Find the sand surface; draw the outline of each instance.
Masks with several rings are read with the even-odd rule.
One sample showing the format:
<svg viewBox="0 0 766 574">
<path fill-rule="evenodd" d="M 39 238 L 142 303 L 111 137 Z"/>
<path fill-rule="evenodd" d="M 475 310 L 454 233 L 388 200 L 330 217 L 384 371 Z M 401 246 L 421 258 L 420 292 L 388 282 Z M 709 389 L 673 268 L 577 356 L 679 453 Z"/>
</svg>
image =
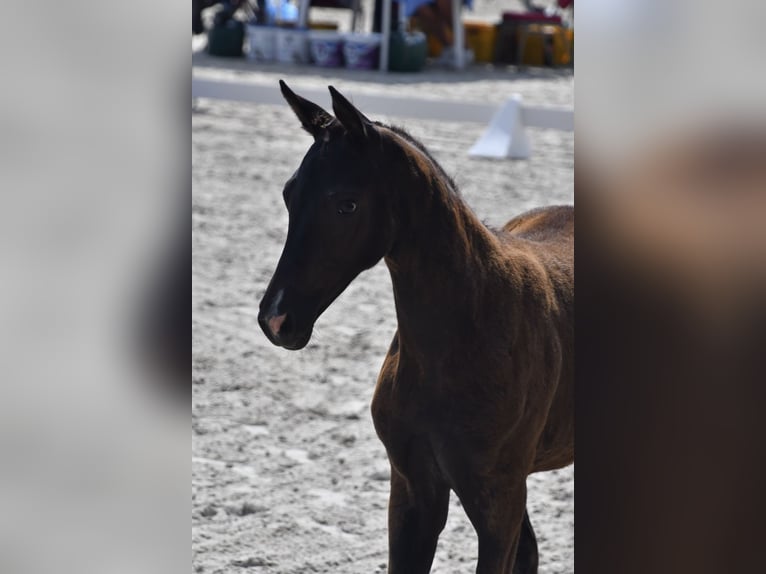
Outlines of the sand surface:
<svg viewBox="0 0 766 574">
<path fill-rule="evenodd" d="M 383 263 L 359 276 L 319 320 L 310 346 L 296 353 L 271 346 L 256 324 L 257 306 L 278 260 L 286 233 L 287 215 L 281 200 L 281 187 L 296 168 L 311 142 L 286 105 L 278 107 L 197 99 L 192 114 L 193 199 L 193 341 L 192 530 L 193 566 L 196 572 L 353 573 L 385 572 L 387 557 L 386 514 L 389 472 L 385 451 L 374 432 L 369 407 L 376 376 L 396 326 L 390 279 Z M 530 129 L 534 155 L 529 161 L 491 161 L 468 158 L 466 151 L 482 129 L 480 125 L 390 119 L 404 125 L 426 144 L 459 185 L 467 202 L 488 224 L 499 225 L 521 211 L 535 206 L 573 201 L 573 134 Z M 470 101 L 499 100 L 517 84 L 526 88 L 525 98 L 537 104 L 572 104 L 572 74 L 528 79 L 511 73 L 487 77 L 474 70 L 459 75 L 440 72 L 411 76 L 400 86 L 397 77 L 363 79 L 347 74 L 331 80 L 337 86 L 365 87 L 372 90 L 426 90 L 436 73 L 443 93 Z M 539 543 L 542 573 L 573 573 L 574 508 L 572 468 L 530 476 L 528 506 Z M 453 493 L 448 523 L 441 537 L 432 570 L 437 574 L 474 572 L 477 547 L 474 531 Z M 285 70 L 247 65 L 237 68 L 197 56 L 194 74 L 244 75 L 265 83 L 282 74 L 298 92 L 302 85 L 329 83 L 327 75 L 311 69 Z"/>
</svg>

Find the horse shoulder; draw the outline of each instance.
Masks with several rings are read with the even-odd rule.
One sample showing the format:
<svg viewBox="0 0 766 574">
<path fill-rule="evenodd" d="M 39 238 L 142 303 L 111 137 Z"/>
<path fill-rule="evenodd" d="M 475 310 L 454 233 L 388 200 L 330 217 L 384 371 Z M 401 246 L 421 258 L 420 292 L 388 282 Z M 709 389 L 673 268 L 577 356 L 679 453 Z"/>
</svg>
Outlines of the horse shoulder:
<svg viewBox="0 0 766 574">
<path fill-rule="evenodd" d="M 399 334 L 398 330 L 393 339 L 380 371 L 377 381 L 371 405 L 371 412 L 376 432 L 391 456 L 399 444 L 403 442 L 402 434 L 406 431 L 400 420 L 405 416 L 401 411 L 401 407 L 397 403 L 397 394 L 407 390 L 407 382 L 401 381 L 403 377 L 400 368 Z"/>
<path fill-rule="evenodd" d="M 398 363 L 398 330 L 394 336 L 388 352 L 383 362 L 377 381 L 371 404 L 371 413 L 376 430 L 379 435 L 388 435 L 387 431 L 389 426 L 390 412 L 391 391 L 394 384 Z"/>
<path fill-rule="evenodd" d="M 434 416 L 431 392 L 422 384 L 423 368 L 400 348 L 399 336 L 397 332 L 383 363 L 377 382 L 371 406 L 374 427 L 387 452 L 389 460 L 398 473 L 408 479 L 433 477 L 439 474 L 438 467 L 434 454 L 431 436 L 439 422 Z"/>
</svg>

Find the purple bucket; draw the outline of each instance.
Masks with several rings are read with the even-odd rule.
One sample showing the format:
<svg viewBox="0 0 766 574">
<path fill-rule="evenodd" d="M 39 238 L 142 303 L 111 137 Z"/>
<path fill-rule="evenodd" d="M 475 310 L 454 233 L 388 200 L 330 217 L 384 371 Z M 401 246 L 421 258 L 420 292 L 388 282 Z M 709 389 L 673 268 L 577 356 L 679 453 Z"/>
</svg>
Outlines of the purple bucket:
<svg viewBox="0 0 766 574">
<path fill-rule="evenodd" d="M 353 69 L 360 69 L 369 70 L 378 68 L 381 42 L 381 34 L 346 34 L 343 51 L 347 67 Z"/>
<path fill-rule="evenodd" d="M 318 66 L 325 67 L 339 67 L 343 65 L 343 37 L 339 33 L 328 31 L 311 31 L 309 35 L 310 43 L 310 49 L 313 62 Z"/>
</svg>

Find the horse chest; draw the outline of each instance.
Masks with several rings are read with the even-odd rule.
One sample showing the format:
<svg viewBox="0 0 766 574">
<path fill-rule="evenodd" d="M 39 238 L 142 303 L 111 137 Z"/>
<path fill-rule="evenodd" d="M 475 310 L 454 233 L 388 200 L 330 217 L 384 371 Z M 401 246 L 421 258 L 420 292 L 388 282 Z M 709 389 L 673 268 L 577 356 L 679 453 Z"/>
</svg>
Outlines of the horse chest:
<svg viewBox="0 0 766 574">
<path fill-rule="evenodd" d="M 437 475 L 452 485 L 454 477 L 471 457 L 482 458 L 485 453 L 479 445 L 488 445 L 484 431 L 501 426 L 502 406 L 490 401 L 471 401 L 453 394 L 450 379 L 438 371 L 426 372 L 412 366 L 402 365 L 389 355 L 381 372 L 372 405 L 373 420 L 379 437 L 386 448 L 391 463 L 405 476 Z"/>
</svg>

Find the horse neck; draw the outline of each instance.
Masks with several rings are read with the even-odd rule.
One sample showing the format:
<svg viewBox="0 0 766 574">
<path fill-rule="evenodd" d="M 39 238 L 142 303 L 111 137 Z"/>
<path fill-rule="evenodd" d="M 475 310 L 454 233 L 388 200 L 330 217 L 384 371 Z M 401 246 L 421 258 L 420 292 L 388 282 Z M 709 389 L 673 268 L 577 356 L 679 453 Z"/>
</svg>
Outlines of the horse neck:
<svg viewBox="0 0 766 574">
<path fill-rule="evenodd" d="M 413 146 L 407 150 L 407 165 L 392 178 L 392 192 L 399 194 L 400 201 L 398 207 L 399 223 L 393 247 L 385 259 L 392 278 L 401 341 L 417 346 L 425 341 L 446 350 L 452 346 L 451 338 L 465 335 L 465 324 L 474 322 L 489 279 L 495 269 L 500 248 L 498 240 L 478 219 L 452 188 L 452 184 L 432 159 Z"/>
</svg>

